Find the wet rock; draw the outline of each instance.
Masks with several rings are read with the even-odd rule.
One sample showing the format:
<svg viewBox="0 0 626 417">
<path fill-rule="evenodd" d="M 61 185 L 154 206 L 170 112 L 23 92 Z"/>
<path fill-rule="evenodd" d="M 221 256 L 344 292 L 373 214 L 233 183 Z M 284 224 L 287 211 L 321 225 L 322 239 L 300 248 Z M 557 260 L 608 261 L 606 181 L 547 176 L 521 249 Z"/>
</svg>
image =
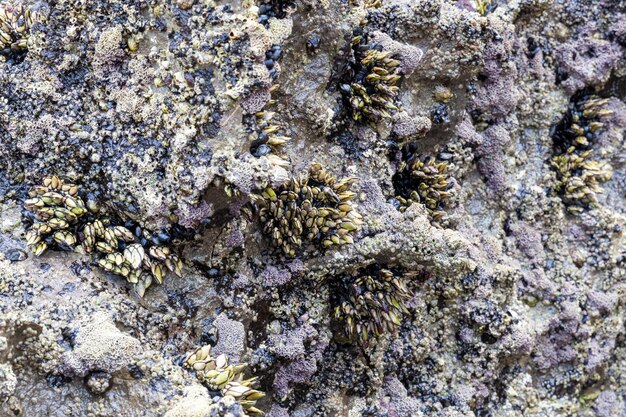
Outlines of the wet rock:
<svg viewBox="0 0 626 417">
<path fill-rule="evenodd" d="M 23 250 L 17 249 L 11 249 L 7 251 L 6 250 L 5 255 L 8 260 L 12 262 L 16 262 L 25 260 L 28 256 Z"/>
</svg>

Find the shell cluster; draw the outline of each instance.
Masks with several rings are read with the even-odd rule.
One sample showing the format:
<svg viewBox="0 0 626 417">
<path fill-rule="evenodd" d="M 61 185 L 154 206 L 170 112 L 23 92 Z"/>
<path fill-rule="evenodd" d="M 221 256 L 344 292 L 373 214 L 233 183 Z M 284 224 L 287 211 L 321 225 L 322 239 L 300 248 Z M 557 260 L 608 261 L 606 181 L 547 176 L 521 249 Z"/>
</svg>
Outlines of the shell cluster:
<svg viewBox="0 0 626 417">
<path fill-rule="evenodd" d="M 87 204 L 79 194 L 79 188 L 76 184 L 68 183 L 56 176 L 44 178 L 42 185 L 32 187 L 28 192 L 29 198 L 23 204 L 28 215 L 32 215 L 33 223 L 26 234 L 26 241 L 36 256 L 41 255 L 50 247 L 66 250 L 73 250 L 80 245 L 86 253 L 90 253 L 97 257 L 97 264 L 107 271 L 124 277 L 133 284 L 137 293 L 142 297 L 154 278 L 160 284 L 168 270 L 181 277 L 182 273 L 182 260 L 167 247 L 160 244 L 163 233 L 154 235 L 141 227 L 132 220 L 124 221 L 112 215 L 101 215 L 101 209 L 95 200 L 88 199 Z"/>
<path fill-rule="evenodd" d="M 278 63 L 282 57 L 282 49 L 280 45 L 274 44 L 266 51 L 265 56 L 264 64 L 268 70 L 270 76 L 272 80 L 276 80 L 280 74 Z M 276 89 L 279 87 L 275 84 L 272 89 Z"/>
<path fill-rule="evenodd" d="M 407 287 L 407 282 L 415 274 L 409 273 L 399 273 L 375 264 L 356 271 L 352 274 L 342 276 L 337 279 L 334 285 L 339 285 L 336 294 L 334 314 L 335 319 L 345 324 L 345 335 L 352 339 L 357 338 L 362 343 L 386 333 L 394 333 L 400 325 L 402 316 L 408 313 L 405 303 L 411 298 L 411 293 Z"/>
<path fill-rule="evenodd" d="M 580 152 L 591 149 L 592 145 L 599 137 L 604 125 L 601 121 L 602 118 L 611 115 L 613 112 L 605 107 L 609 100 L 606 98 L 602 99 L 598 96 L 582 93 L 573 97 L 566 114 L 552 132 L 552 136 L 555 146 L 562 152 Z"/>
<path fill-rule="evenodd" d="M 42 254 L 50 247 L 55 247 L 72 250 L 77 242 L 76 235 L 69 230 L 88 212 L 83 200 L 78 194 L 78 185 L 67 183 L 55 176 L 44 178 L 42 185 L 32 187 L 28 192 L 29 197 L 24 203 L 24 209 L 31 212 L 36 221 L 26 234 L 26 242 L 37 257 Z"/>
<path fill-rule="evenodd" d="M 433 221 L 438 222 L 445 218 L 446 214 L 444 209 L 455 195 L 454 188 L 455 181 L 448 173 L 448 162 L 439 160 L 431 156 L 421 158 L 415 155 L 407 161 L 402 161 L 393 179 L 396 195 L 396 199 L 400 205 L 400 210 L 403 211 L 413 203 L 419 203 L 424 205 Z"/>
<path fill-rule="evenodd" d="M 348 177 L 338 181 L 317 163 L 310 167 L 308 176 L 300 176 L 289 180 L 276 189 L 269 187 L 265 188 L 260 195 L 256 194 L 251 196 L 259 211 L 259 218 L 263 225 L 263 232 L 271 238 L 275 246 L 279 248 L 288 256 L 293 257 L 304 241 L 319 242 L 324 248 L 353 243 L 353 236 L 361 224 L 361 216 L 355 211 L 351 202 L 356 194 L 349 189 L 356 182 L 356 177 Z"/>
<path fill-rule="evenodd" d="M 273 84 L 269 89 L 270 99 L 261 110 L 252 115 L 252 114 L 244 116 L 243 123 L 251 141 L 250 152 L 257 158 L 264 156 L 274 165 L 285 167 L 289 165 L 289 162 L 283 153 L 284 145 L 292 139 L 283 133 L 283 128 L 274 118 L 276 113 L 266 109 L 277 102 L 271 96 L 279 89 L 280 84 Z M 277 44 L 273 44 L 265 53 L 265 58 L 263 62 L 269 73 L 270 77 L 273 83 L 280 75 L 280 67 L 279 62 L 283 54 L 281 46 Z M 278 5 L 270 2 L 259 5 L 259 11 L 269 13 L 261 15 L 261 19 L 267 24 L 268 15 L 271 17 L 276 17 L 273 11 Z M 295 10 L 295 3 L 293 7 L 285 5 L 289 13 L 285 13 L 283 17 Z"/>
<path fill-rule="evenodd" d="M 20 4 L 5 3 L 0 5 L 0 47 L 2 55 L 7 55 L 11 53 L 24 51 L 28 49 L 31 28 L 40 18 L 39 14 L 31 9 Z"/>
<path fill-rule="evenodd" d="M 251 149 L 250 150 L 253 155 L 257 157 L 266 156 L 274 165 L 281 166 L 288 166 L 289 163 L 282 154 L 283 146 L 292 138 L 280 134 L 282 128 L 279 124 L 271 122 L 276 113 L 269 111 L 262 111 L 248 117 L 248 121 L 247 126 L 249 133 L 252 137 Z"/>
<path fill-rule="evenodd" d="M 139 296 L 143 296 L 146 290 L 155 279 L 160 285 L 168 270 L 178 276 L 182 277 L 182 260 L 167 247 L 152 244 L 149 233 L 144 230 L 134 234 L 126 227 L 121 225 L 104 227 L 104 222 L 97 220 L 92 223 L 86 224 L 83 230 L 83 245 L 88 252 L 94 250 L 104 256 L 98 260 L 98 265 L 108 272 L 125 277 L 127 281 L 133 285 Z"/>
<path fill-rule="evenodd" d="M 556 191 L 560 194 L 562 199 L 570 213 L 580 213 L 586 209 L 597 206 L 597 194 L 603 192 L 600 184 L 609 180 L 612 176 L 612 168 L 608 163 L 590 159 L 593 153 L 592 146 L 604 128 L 601 118 L 611 115 L 612 111 L 604 108 L 609 99 L 602 99 L 596 96 L 583 93 L 573 97 L 567 112 L 560 122 L 556 125 L 552 132 L 554 144 L 557 153 L 552 158 L 550 162 L 557 175 Z"/>
<path fill-rule="evenodd" d="M 344 71 L 344 75 L 340 88 L 344 103 L 348 108 L 353 120 L 374 127 L 381 119 L 391 117 L 391 113 L 399 109 L 394 103 L 399 91 L 398 83 L 401 78 L 398 68 L 401 62 L 392 58 L 389 52 L 383 52 L 380 45 L 369 43 L 366 31 L 359 26 L 353 32 L 351 43 L 352 54 Z"/>
<path fill-rule="evenodd" d="M 270 18 L 284 18 L 295 12 L 297 8 L 297 6 L 295 2 L 291 0 L 261 0 L 259 3 L 259 15 L 258 22 L 267 26 Z"/>
<path fill-rule="evenodd" d="M 246 411 L 252 414 L 263 414 L 262 411 L 255 407 L 257 401 L 265 396 L 264 392 L 257 390 L 253 388 L 257 380 L 257 377 L 248 378 L 244 378 L 244 371 L 248 365 L 244 363 L 234 365 L 229 363 L 228 357 L 224 354 L 214 357 L 211 354 L 211 345 L 206 345 L 197 349 L 186 357 L 183 363 L 184 367 L 194 370 L 201 381 L 211 390 L 220 391 L 223 396 L 230 396 L 236 399 Z"/>
</svg>

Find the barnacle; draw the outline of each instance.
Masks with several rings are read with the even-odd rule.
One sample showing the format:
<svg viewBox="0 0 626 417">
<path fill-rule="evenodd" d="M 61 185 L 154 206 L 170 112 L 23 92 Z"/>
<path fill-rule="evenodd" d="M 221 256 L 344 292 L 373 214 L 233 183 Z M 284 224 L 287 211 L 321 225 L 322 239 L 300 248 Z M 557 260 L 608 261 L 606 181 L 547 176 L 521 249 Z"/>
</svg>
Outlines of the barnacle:
<svg viewBox="0 0 626 417">
<path fill-rule="evenodd" d="M 609 180 L 612 175 L 612 168 L 608 163 L 590 160 L 593 153 L 592 145 L 600 134 L 604 126 L 601 119 L 613 113 L 605 107 L 609 99 L 601 99 L 584 91 L 572 97 L 568 110 L 564 116 L 551 132 L 556 153 L 549 162 L 557 175 L 556 189 L 570 213 L 579 213 L 588 208 L 594 207 L 598 204 L 597 194 L 604 192 L 600 184 Z"/>
<path fill-rule="evenodd" d="M 433 92 L 433 98 L 439 103 L 447 103 L 452 99 L 453 95 L 452 91 L 447 87 L 443 85 L 439 84 L 434 87 Z"/>
<path fill-rule="evenodd" d="M 424 205 L 433 221 L 438 222 L 442 220 L 447 213 L 443 210 L 455 195 L 453 187 L 455 182 L 448 173 L 448 161 L 437 161 L 433 156 L 421 158 L 414 154 L 407 162 L 402 162 L 393 178 L 393 182 L 396 193 L 396 198 L 400 204 L 400 210 L 403 211 L 413 203 L 420 203 Z"/>
<path fill-rule="evenodd" d="M 593 143 L 599 136 L 604 126 L 601 120 L 604 117 L 613 114 L 611 110 L 604 108 L 609 99 L 600 99 L 599 97 L 582 92 L 573 96 L 567 112 L 551 132 L 553 141 L 555 146 L 560 153 L 579 153 L 591 149 Z"/>
<path fill-rule="evenodd" d="M 256 157 L 265 156 L 273 164 L 278 166 L 285 167 L 289 165 L 289 161 L 282 153 L 283 147 L 291 138 L 283 134 L 283 128 L 277 121 L 273 120 L 277 113 L 264 109 L 253 114 L 244 116 L 243 122 L 251 141 L 250 152 Z M 282 50 L 280 46 L 275 44 L 266 51 L 264 63 L 269 72 L 270 76 L 273 80 L 277 78 L 279 74 L 276 64 L 282 55 Z M 269 89 L 270 100 L 265 103 L 264 108 L 275 103 L 275 100 L 271 99 L 271 95 L 278 90 L 280 84 L 273 84 Z"/>
<path fill-rule="evenodd" d="M 476 5 L 478 13 L 484 16 L 487 14 L 490 9 L 492 5 L 492 0 L 476 0 Z"/>
<path fill-rule="evenodd" d="M 597 194 L 604 192 L 600 184 L 609 180 L 612 176 L 612 167 L 607 163 L 587 160 L 591 152 L 590 150 L 580 154 L 570 153 L 554 156 L 551 161 L 551 166 L 556 170 L 558 178 L 556 189 L 562 197 L 562 199 L 570 213 L 581 213 L 585 208 L 594 207 L 598 204 Z"/>
<path fill-rule="evenodd" d="M 399 90 L 398 83 L 401 78 L 398 69 L 400 61 L 392 58 L 389 52 L 383 52 L 379 44 L 368 43 L 368 35 L 364 28 L 359 27 L 354 30 L 351 45 L 352 54 L 346 67 L 340 88 L 344 103 L 349 110 L 353 119 L 373 127 L 383 118 L 389 118 L 392 112 L 399 109 L 394 103 Z"/>
<path fill-rule="evenodd" d="M 353 243 L 353 236 L 361 224 L 361 216 L 354 210 L 351 202 L 356 194 L 349 190 L 356 180 L 356 177 L 348 177 L 338 181 L 322 168 L 320 164 L 315 163 L 310 167 L 308 176 L 299 176 L 286 182 L 276 189 L 268 187 L 259 195 L 255 194 L 251 196 L 259 211 L 259 216 L 263 226 L 263 232 L 272 238 L 274 245 L 279 248 L 288 256 L 295 256 L 296 250 L 302 246 L 303 240 L 318 242 L 325 248 L 333 246 Z"/>
<path fill-rule="evenodd" d="M 411 293 L 407 287 L 407 282 L 415 275 L 411 273 L 402 273 L 398 271 L 386 268 L 378 264 L 374 264 L 367 267 L 339 277 L 331 284 L 338 288 L 333 292 L 335 299 L 334 317 L 345 325 L 345 334 L 350 338 L 358 338 L 361 343 L 366 343 L 371 339 L 386 333 L 394 333 L 400 325 L 402 316 L 408 313 L 405 303 L 411 297 Z"/>
<path fill-rule="evenodd" d="M 134 221 L 127 221 L 122 226 L 116 218 L 112 223 L 110 219 L 98 220 L 85 224 L 82 231 L 83 240 L 82 242 L 85 252 L 90 253 L 95 252 L 99 255 L 103 255 L 97 262 L 100 267 L 107 271 L 124 277 L 132 285 L 139 296 L 143 296 L 146 290 L 155 279 L 161 285 L 167 270 L 181 277 L 182 273 L 182 260 L 167 247 L 155 243 L 155 237 L 148 231 L 140 228 Z M 134 235 L 129 229 L 137 230 Z M 105 227 L 105 222 L 109 224 Z"/>
<path fill-rule="evenodd" d="M 72 250 L 76 242 L 76 237 L 70 229 L 87 213 L 85 203 L 78 194 L 78 188 L 75 184 L 67 183 L 57 176 L 45 177 L 41 186 L 33 186 L 28 192 L 29 198 L 23 203 L 28 215 L 32 215 L 34 222 L 26 234 L 26 240 L 33 253 L 38 256 L 44 253 L 48 247 L 56 246 L 61 249 Z"/>
<path fill-rule="evenodd" d="M 186 357 L 182 365 L 189 369 L 193 369 L 200 380 L 211 390 L 220 391 L 223 396 L 232 396 L 243 406 L 246 411 L 252 414 L 263 414 L 262 411 L 255 407 L 256 401 L 265 396 L 264 392 L 252 388 L 258 379 L 255 377 L 244 379 L 244 371 L 248 365 L 244 363 L 234 365 L 229 363 L 228 357 L 224 354 L 214 357 L 211 354 L 211 345 L 206 345 L 197 349 Z"/>
<path fill-rule="evenodd" d="M 380 0 L 351 0 L 350 4 L 353 6 L 360 6 L 366 9 L 378 8 L 382 7 L 384 1 Z"/>
<path fill-rule="evenodd" d="M 292 139 L 290 137 L 280 134 L 282 129 L 280 125 L 272 122 L 275 113 L 270 111 L 262 111 L 248 117 L 245 121 L 249 132 L 252 137 L 251 152 L 254 156 L 258 157 L 265 156 L 269 158 L 273 164 L 280 166 L 289 166 L 288 162 L 281 154 L 284 144 Z"/>
<path fill-rule="evenodd" d="M 37 12 L 32 10 L 28 7 L 25 7 L 21 4 L 4 3 L 0 5 L 0 47 L 2 55 L 8 56 L 13 53 L 18 53 L 27 50 L 30 42 L 30 32 L 33 25 L 41 18 Z"/>
<path fill-rule="evenodd" d="M 40 256 L 49 246 L 73 251 L 79 242 L 85 252 L 93 254 L 98 265 L 107 271 L 124 277 L 133 284 L 137 293 L 142 297 L 154 278 L 160 285 L 167 270 L 180 277 L 182 273 L 182 260 L 167 247 L 162 245 L 165 233 L 154 234 L 142 228 L 132 220 L 123 221 L 117 213 L 101 213 L 100 206 L 90 199 L 85 203 L 76 184 L 67 183 L 57 176 L 45 177 L 42 185 L 34 186 L 28 191 L 29 198 L 24 203 L 25 214 L 34 222 L 25 235 L 26 240 L 35 255 Z"/>
</svg>

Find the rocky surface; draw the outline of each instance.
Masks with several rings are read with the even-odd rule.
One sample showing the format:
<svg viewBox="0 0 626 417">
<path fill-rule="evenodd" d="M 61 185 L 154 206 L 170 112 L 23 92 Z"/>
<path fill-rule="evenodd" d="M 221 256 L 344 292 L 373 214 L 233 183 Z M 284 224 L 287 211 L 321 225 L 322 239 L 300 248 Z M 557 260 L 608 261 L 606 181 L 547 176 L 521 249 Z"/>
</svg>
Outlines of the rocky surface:
<svg viewBox="0 0 626 417">
<path fill-rule="evenodd" d="M 626 9 L 621 1 L 490 0 L 219 1 L 209 0 L 25 1 L 33 21 L 26 30 L 9 31 L 0 58 L 0 416 L 244 416 L 247 409 L 234 398 L 208 389 L 181 363 L 187 353 L 207 343 L 258 378 L 256 388 L 268 394 L 255 405 L 271 417 L 340 416 L 626 416 L 626 353 L 624 316 L 626 285 Z M 49 250 L 37 258 L 25 243 L 31 221 L 23 207 L 29 188 L 53 174 L 81 186 L 81 195 L 156 233 L 165 233 L 171 249 L 185 261 L 182 278 L 170 274 L 139 297 L 124 278 L 106 273 L 85 250 Z M 327 248 L 314 239 L 304 241 L 292 258 L 276 248 L 264 230 L 251 196 L 307 172 L 315 162 L 338 179 L 355 177 L 350 205 L 363 219 L 349 244 Z M 398 319 L 376 310 L 388 328 L 380 336 L 352 337 L 337 299 L 352 301 L 346 286 L 362 275 L 375 263 L 407 279 L 406 311 Z M 601 124 L 590 133 L 589 143 L 568 152 L 556 139 L 575 101 L 595 96 L 602 100 L 599 111 L 579 116 Z M 431 157 L 448 168 L 437 180 L 438 189 L 418 189 L 408 205 L 396 175 L 411 161 Z M 354 58 L 370 50 L 386 67 L 361 74 Z M 586 199 L 573 211 L 579 189 L 559 186 L 568 174 L 582 178 Z M 555 157 L 575 154 L 584 164 L 558 172 Z M 611 175 L 591 185 L 584 175 L 600 165 Z M 372 97 L 377 88 L 386 88 L 383 101 L 369 105 L 357 83 Z M 440 212 L 434 219 L 429 203 Z"/>
</svg>

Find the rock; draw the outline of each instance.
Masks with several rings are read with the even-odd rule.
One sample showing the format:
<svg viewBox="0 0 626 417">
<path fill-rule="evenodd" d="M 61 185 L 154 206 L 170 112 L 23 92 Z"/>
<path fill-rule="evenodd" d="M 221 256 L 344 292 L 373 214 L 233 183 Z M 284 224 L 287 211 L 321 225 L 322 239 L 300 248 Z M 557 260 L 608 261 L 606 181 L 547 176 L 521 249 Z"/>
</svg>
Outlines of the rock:
<svg viewBox="0 0 626 417">
<path fill-rule="evenodd" d="M 85 376 L 92 371 L 102 371 L 113 373 L 129 364 L 133 355 L 139 351 L 140 347 L 139 341 L 129 335 L 123 333 L 118 329 L 110 316 L 105 312 L 99 311 L 77 323 L 77 329 L 73 349 L 63 355 L 61 365 L 64 372 L 69 375 Z"/>
</svg>

